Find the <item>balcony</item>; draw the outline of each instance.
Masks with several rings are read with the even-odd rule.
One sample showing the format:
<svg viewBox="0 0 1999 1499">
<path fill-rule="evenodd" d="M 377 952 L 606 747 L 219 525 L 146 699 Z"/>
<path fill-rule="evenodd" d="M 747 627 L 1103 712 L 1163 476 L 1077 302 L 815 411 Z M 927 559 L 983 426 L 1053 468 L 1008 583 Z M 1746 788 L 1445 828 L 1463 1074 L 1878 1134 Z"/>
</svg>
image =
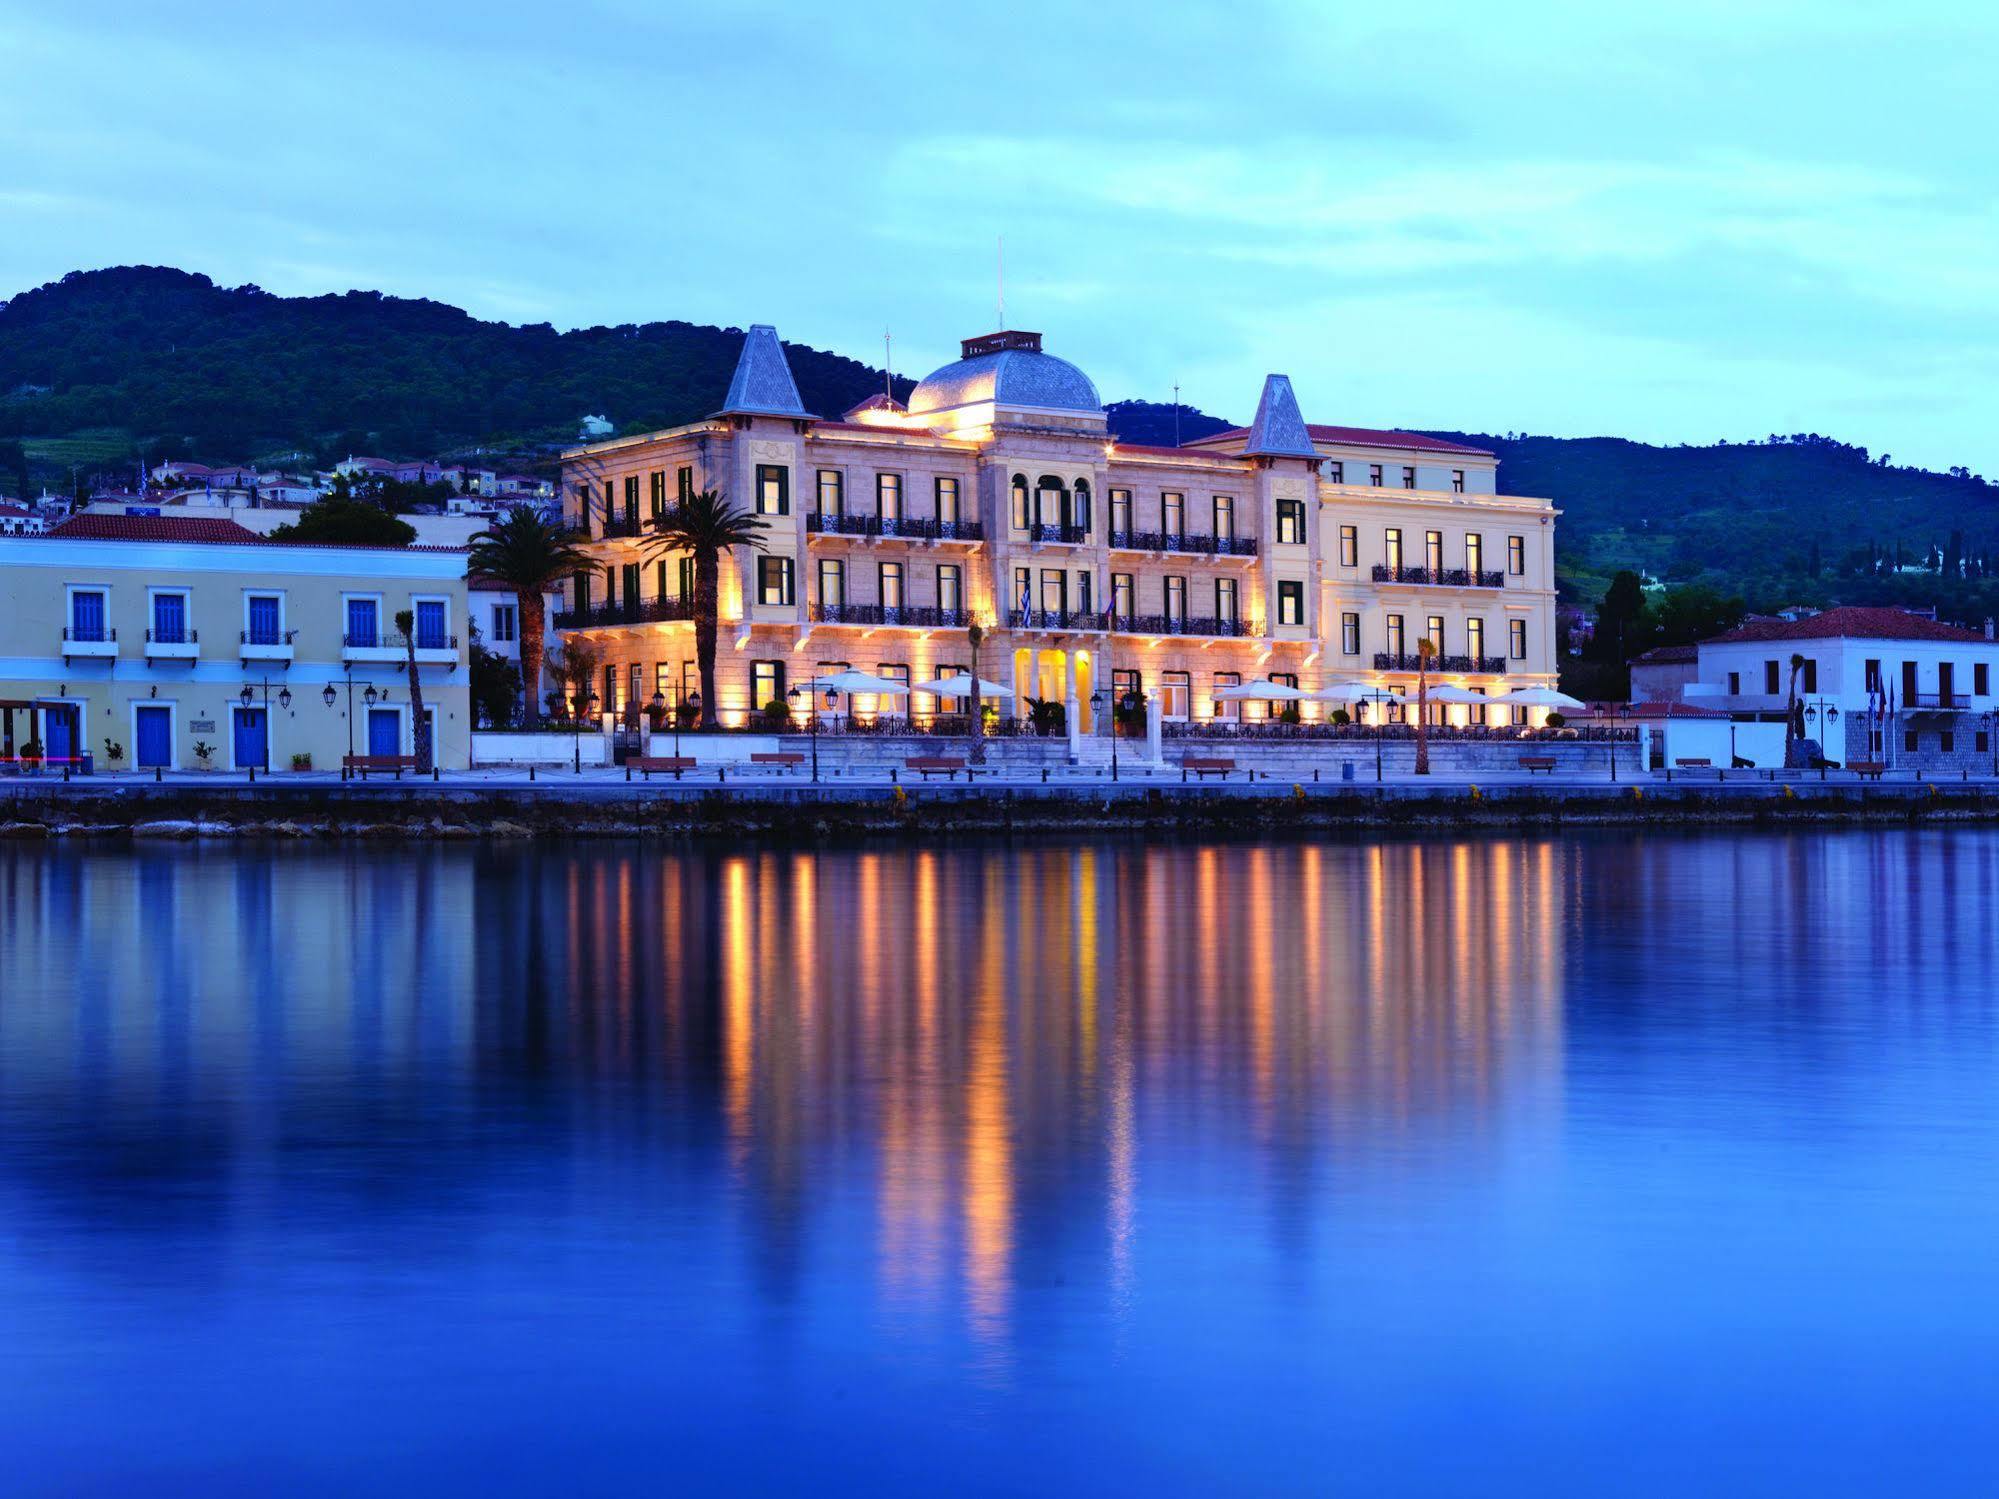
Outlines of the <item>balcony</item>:
<svg viewBox="0 0 1999 1499">
<path fill-rule="evenodd" d="M 609 603 L 555 612 L 552 626 L 558 630 L 608 627 L 691 621 L 696 617 L 693 600 L 684 598 L 657 598 L 633 603 Z"/>
<path fill-rule="evenodd" d="M 62 655 L 64 660 L 81 659 L 105 659 L 118 657 L 119 652 L 116 627 L 101 627 L 79 631 L 75 627 L 65 626 L 62 633 Z"/>
<path fill-rule="evenodd" d="M 971 622 L 971 615 L 965 610 L 923 606 L 887 606 L 875 604 L 818 604 L 811 607 L 810 617 L 814 623 L 928 629 L 963 628 Z"/>
<path fill-rule="evenodd" d="M 370 633 L 343 635 L 342 661 L 357 664 L 405 664 L 410 654 L 407 636 Z M 458 660 L 458 638 L 454 635 L 419 635 L 415 643 L 414 658 L 419 665 L 456 665 Z"/>
<path fill-rule="evenodd" d="M 806 513 L 808 535 L 844 535 L 868 538 L 892 538 L 925 541 L 981 542 L 985 539 L 982 525 L 974 521 L 905 517 L 900 518 L 815 512 Z"/>
<path fill-rule="evenodd" d="M 253 661 L 289 663 L 295 659 L 295 630 L 244 630 L 239 632 L 239 660 L 245 663 Z"/>
<path fill-rule="evenodd" d="M 1054 544 L 1075 545 L 1086 544 L 1089 530 L 1083 526 L 1035 523 L 1028 527 L 1029 541 L 1035 544 Z"/>
<path fill-rule="evenodd" d="M 1114 530 L 1109 538 L 1112 549 L 1147 552 L 1254 558 L 1260 553 L 1258 539 L 1252 536 L 1221 536 L 1149 531 Z"/>
<path fill-rule="evenodd" d="M 1503 674 L 1508 668 L 1504 657 L 1457 655 L 1434 655 L 1427 662 L 1428 674 Z M 1374 654 L 1374 671 L 1417 672 L 1424 669 L 1421 659 L 1416 653 L 1383 653 Z"/>
<path fill-rule="evenodd" d="M 636 515 L 619 518 L 605 518 L 596 534 L 603 539 L 635 538 L 643 533 L 643 523 Z"/>
<path fill-rule="evenodd" d="M 1252 626 L 1238 618 L 1208 617 L 1193 617 L 1159 614 L 1143 615 L 1112 615 L 1111 628 L 1114 632 L 1158 636 L 1185 636 L 1215 638 L 1251 638 L 1257 633 Z"/>
<path fill-rule="evenodd" d="M 1106 627 L 1106 615 L 1095 611 L 1032 609 L 1014 609 L 1008 615 L 1009 629 L 1032 631 L 1103 631 Z"/>
<path fill-rule="evenodd" d="M 1383 583 L 1438 587 L 1504 588 L 1506 575 L 1500 570 L 1438 569 L 1423 567 L 1403 567 L 1378 564 L 1372 568 L 1372 581 Z"/>
<path fill-rule="evenodd" d="M 145 656 L 148 661 L 174 660 L 191 661 L 199 656 L 198 632 L 191 629 L 164 632 L 156 629 L 146 631 Z"/>
<path fill-rule="evenodd" d="M 1901 706 L 1908 710 L 1962 712 L 1970 710 L 1973 699 L 1967 694 L 1930 692 L 1913 692 L 1905 695 Z"/>
</svg>

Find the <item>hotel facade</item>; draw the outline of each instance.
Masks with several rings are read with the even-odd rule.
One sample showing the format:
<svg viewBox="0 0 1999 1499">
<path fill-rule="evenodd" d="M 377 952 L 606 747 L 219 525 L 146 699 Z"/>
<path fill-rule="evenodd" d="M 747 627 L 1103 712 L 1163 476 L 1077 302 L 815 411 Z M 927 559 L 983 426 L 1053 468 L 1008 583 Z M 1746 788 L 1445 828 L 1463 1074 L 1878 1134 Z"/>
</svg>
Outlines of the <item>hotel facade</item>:
<svg viewBox="0 0 1999 1499">
<path fill-rule="evenodd" d="M 971 670 L 967 625 L 986 627 L 978 673 L 1015 691 L 998 709 L 1020 715 L 1029 698 L 1061 703 L 1086 733 L 1108 729 L 1106 705 L 1138 692 L 1157 699 L 1168 724 L 1267 716 L 1271 705 L 1216 697 L 1226 687 L 1266 678 L 1312 691 L 1350 682 L 1414 692 L 1421 641 L 1435 645 L 1431 679 L 1489 695 L 1555 681 L 1553 505 L 1500 492 L 1492 453 L 1416 434 L 1308 424 L 1284 375 L 1267 377 L 1252 425 L 1172 448 L 1113 441 L 1096 387 L 1078 367 L 1042 350 L 1040 334 L 1012 330 L 964 341 L 961 358 L 918 383 L 905 406 L 881 395 L 830 421 L 805 411 L 774 329 L 750 329 L 723 408 L 704 422 L 577 447 L 564 454 L 564 512 L 595 560 L 553 622 L 565 636 L 586 638 L 601 661 L 603 708 L 683 701 L 697 688 L 692 631 L 693 560 L 650 550 L 647 525 L 688 495 L 711 487 L 767 523 L 764 547 L 723 559 L 716 705 L 725 724 L 737 725 L 808 681 L 849 667 L 911 685 Z M 1436 706 L 1437 722 L 1498 724 L 1500 710 Z M 917 692 L 907 706 L 919 719 L 941 706 Z M 1327 717 L 1331 704 L 1306 703 L 1304 718 Z"/>
</svg>

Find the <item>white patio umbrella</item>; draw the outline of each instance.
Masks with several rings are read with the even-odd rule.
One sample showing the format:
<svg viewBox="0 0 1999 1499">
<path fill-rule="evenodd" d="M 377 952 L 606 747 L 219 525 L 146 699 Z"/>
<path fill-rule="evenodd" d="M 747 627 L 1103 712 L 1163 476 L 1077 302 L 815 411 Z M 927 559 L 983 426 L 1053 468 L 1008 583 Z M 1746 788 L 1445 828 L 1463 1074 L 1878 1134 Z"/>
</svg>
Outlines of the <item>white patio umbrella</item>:
<svg viewBox="0 0 1999 1499">
<path fill-rule="evenodd" d="M 1348 682 L 1332 685 L 1311 695 L 1319 701 L 1340 703 L 1352 703 L 1375 702 L 1400 704 L 1406 702 L 1405 698 L 1384 686 L 1376 686 L 1363 683 Z"/>
<path fill-rule="evenodd" d="M 875 676 L 850 669 L 814 680 L 810 685 L 815 692 L 835 691 L 848 694 L 906 695 L 910 689 L 901 682 Z"/>
<path fill-rule="evenodd" d="M 1489 696 L 1451 684 L 1442 684 L 1428 688 L 1428 701 L 1450 704 L 1489 705 L 1497 700 Z"/>
<path fill-rule="evenodd" d="M 1217 689 L 1212 695 L 1218 700 L 1262 700 L 1303 701 L 1312 700 L 1314 695 L 1289 684 L 1280 683 L 1267 679 L 1260 679 Z"/>
<path fill-rule="evenodd" d="M 1537 706 L 1560 709 L 1582 709 L 1587 706 L 1584 702 L 1554 689 L 1542 687 L 1527 687 L 1488 699 L 1489 703 L 1508 706 L 1532 707 Z"/>
<path fill-rule="evenodd" d="M 944 678 L 918 684 L 914 690 L 943 697 L 966 698 L 970 696 L 972 679 L 969 675 Z M 979 678 L 979 688 L 982 698 L 1011 698 L 1013 694 L 1010 688 Z"/>
</svg>

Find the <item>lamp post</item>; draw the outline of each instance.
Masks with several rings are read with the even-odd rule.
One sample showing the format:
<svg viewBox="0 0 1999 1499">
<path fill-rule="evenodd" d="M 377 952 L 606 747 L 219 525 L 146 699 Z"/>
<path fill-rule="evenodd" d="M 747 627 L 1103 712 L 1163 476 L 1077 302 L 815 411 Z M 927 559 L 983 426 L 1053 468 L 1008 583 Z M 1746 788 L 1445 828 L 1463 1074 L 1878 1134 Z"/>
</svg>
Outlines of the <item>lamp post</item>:
<svg viewBox="0 0 1999 1499">
<path fill-rule="evenodd" d="M 575 731 L 573 739 L 573 773 L 580 776 L 580 759 L 581 715 L 585 710 L 601 701 L 600 695 L 593 690 L 586 695 L 582 693 L 572 694 L 570 699 L 572 720 Z"/>
<path fill-rule="evenodd" d="M 261 768 L 269 771 L 271 730 L 270 714 L 271 696 L 269 680 L 267 676 L 257 685 L 246 683 L 238 695 L 238 700 L 244 708 L 248 709 L 256 702 L 257 686 L 261 685 L 262 703 L 265 714 L 264 764 Z M 288 686 L 280 688 L 279 703 L 281 709 L 289 710 L 292 699 Z"/>
<path fill-rule="evenodd" d="M 817 709 L 809 690 L 794 686 L 786 694 L 787 700 L 796 703 L 803 697 L 810 711 L 808 731 L 811 750 L 811 772 L 814 783 L 819 782 L 819 764 L 817 746 L 819 725 Z"/>
</svg>

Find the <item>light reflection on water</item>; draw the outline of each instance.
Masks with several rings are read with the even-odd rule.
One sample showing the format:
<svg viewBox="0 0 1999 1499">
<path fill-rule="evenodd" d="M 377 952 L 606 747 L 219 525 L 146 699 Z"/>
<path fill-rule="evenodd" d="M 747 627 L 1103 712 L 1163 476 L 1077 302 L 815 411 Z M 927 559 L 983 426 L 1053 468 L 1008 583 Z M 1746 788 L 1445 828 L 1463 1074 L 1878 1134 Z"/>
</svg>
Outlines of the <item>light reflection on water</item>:
<svg viewBox="0 0 1999 1499">
<path fill-rule="evenodd" d="M 1993 1474 L 1974 1433 L 1994 1389 L 1994 904 L 1999 836 L 1968 832 L 1312 845 L 1129 845 L 678 855 L 649 850 L 20 850 L 0 856 L 0 1439 L 32 1490 L 731 1491 L 827 1484 L 919 1489 L 1672 1491 L 1703 1479 L 1741 1490 L 1975 1488 Z"/>
</svg>

